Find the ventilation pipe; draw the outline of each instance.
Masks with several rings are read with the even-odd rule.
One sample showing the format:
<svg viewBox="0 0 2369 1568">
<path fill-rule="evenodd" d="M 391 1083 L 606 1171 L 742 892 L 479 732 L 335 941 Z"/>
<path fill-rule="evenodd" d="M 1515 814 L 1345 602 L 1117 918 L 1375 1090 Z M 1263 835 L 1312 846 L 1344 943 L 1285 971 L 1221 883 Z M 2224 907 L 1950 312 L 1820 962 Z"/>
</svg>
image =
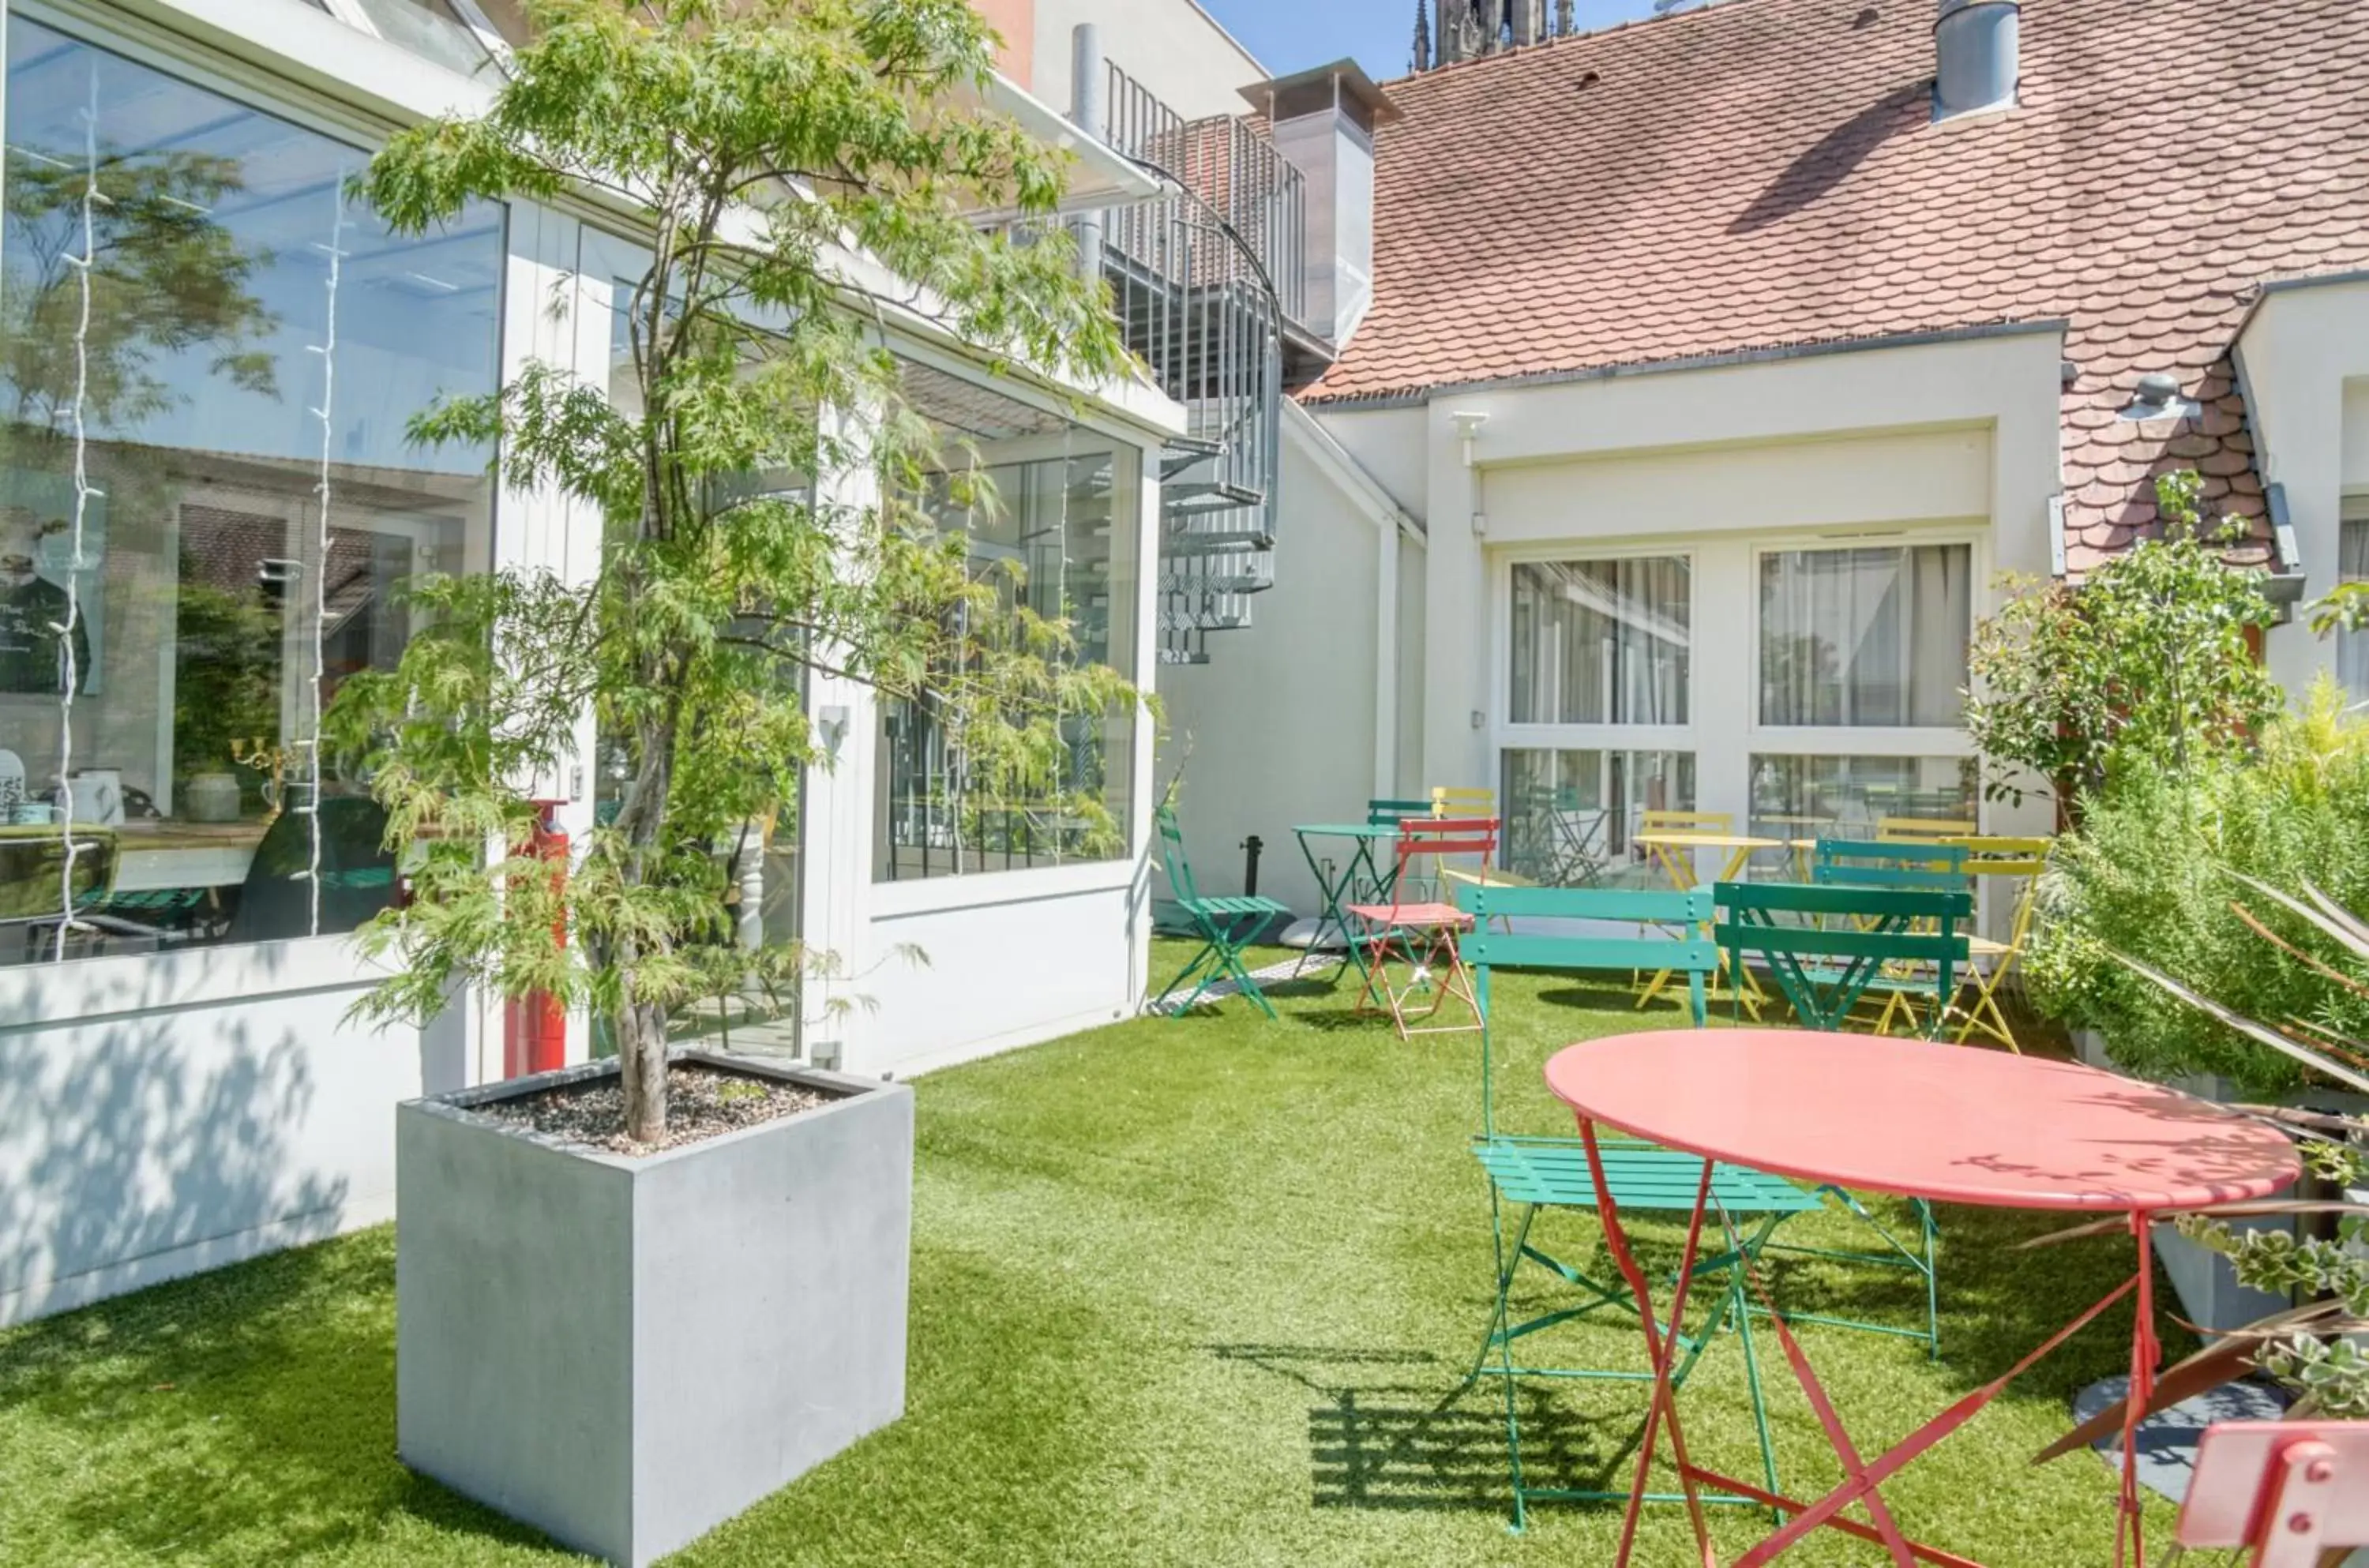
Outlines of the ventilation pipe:
<svg viewBox="0 0 2369 1568">
<path fill-rule="evenodd" d="M 1940 0 L 1935 32 L 1937 61 L 1934 115 L 1936 120 L 2014 107 L 2019 76 L 2020 6 L 2017 0 Z"/>
<path fill-rule="evenodd" d="M 1241 89 L 1242 97 L 1267 115 L 1271 143 L 1305 179 L 1307 212 L 1305 238 L 1306 323 L 1337 347 L 1345 343 L 1362 320 L 1372 299 L 1375 129 L 1401 113 L 1353 60 L 1346 60 Z"/>
</svg>

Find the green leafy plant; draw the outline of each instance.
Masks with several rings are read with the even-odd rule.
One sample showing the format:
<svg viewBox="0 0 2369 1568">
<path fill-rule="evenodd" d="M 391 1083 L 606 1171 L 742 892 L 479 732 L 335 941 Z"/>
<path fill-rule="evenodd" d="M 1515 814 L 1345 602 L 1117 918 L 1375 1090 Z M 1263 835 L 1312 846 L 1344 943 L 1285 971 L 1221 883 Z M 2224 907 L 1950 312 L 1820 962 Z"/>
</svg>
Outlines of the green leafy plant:
<svg viewBox="0 0 2369 1568">
<path fill-rule="evenodd" d="M 2231 569 L 2220 547 L 2246 527 L 2232 517 L 2207 530 L 2200 521 L 2198 475 L 2189 472 L 2161 475 L 2157 482 L 2159 510 L 2169 521 L 2165 538 L 2138 542 L 2094 569 L 2080 586 L 2009 577 L 2010 597 L 1998 613 L 1979 623 L 1972 641 L 1965 725 L 1986 763 L 1986 796 L 2021 799 L 2028 776 L 2044 780 L 2068 817 L 2080 796 L 2101 791 L 2121 775 L 2151 768 L 2183 768 L 2249 742 L 2283 704 L 2281 691 L 2256 657 L 2249 638 L 2273 620 L 2254 574 Z"/>
<path fill-rule="evenodd" d="M 990 79 L 991 34 L 963 0 L 532 0 L 534 36 L 483 117 L 436 120 L 397 135 L 370 166 L 365 194 L 395 228 L 415 233 L 453 217 L 468 200 L 587 193 L 640 212 L 652 254 L 624 313 L 633 394 L 617 401 L 554 365 L 532 364 L 494 396 L 443 406 L 414 425 L 419 439 L 499 443 L 502 478 L 515 488 L 552 487 L 600 509 L 607 546 L 589 584 L 514 571 L 424 581 L 413 596 L 429 622 L 393 671 L 353 676 L 339 692 L 329 738 L 368 768 L 395 841 L 413 857 L 415 897 L 364 933 L 400 967 L 364 1004 L 376 1015 L 432 1014 L 459 981 L 583 1002 L 612 1025 L 622 1062 L 628 1136 L 648 1142 L 665 1127 L 667 1021 L 702 995 L 794 978 L 810 959 L 793 946 L 740 950 L 731 939 L 718 847 L 791 800 L 804 767 L 827 764 L 798 693 L 801 673 L 850 679 L 926 707 L 959 739 L 966 786 L 983 797 L 1046 802 L 1108 826 L 1100 799 L 1060 793 L 1064 729 L 1138 699 L 1112 670 L 1081 660 L 1069 622 L 1019 603 L 1005 572 L 974 570 L 963 534 L 940 531 L 924 498 L 951 491 L 991 500 L 978 456 L 949 450 L 907 399 L 883 321 L 908 311 L 991 358 L 1103 378 L 1124 364 L 1104 291 L 1081 280 L 1059 227 L 1029 245 L 978 232 L 967 212 L 1050 212 L 1061 188 L 1062 158 L 978 105 Z M 588 704 L 622 762 L 622 801 L 563 882 L 527 853 L 537 779 L 555 776 Z"/>
<path fill-rule="evenodd" d="M 2345 713 L 2343 692 L 2325 682 L 2294 711 L 2264 728 L 2252 753 L 2221 752 L 2192 761 L 2185 771 L 2144 767 L 2087 800 L 2078 830 L 2059 837 L 2042 887 L 2026 972 L 2034 1002 L 2069 1025 L 2098 1030 L 2118 1065 L 2153 1078 L 2215 1072 L 2255 1096 L 2283 1093 L 2304 1081 L 2306 1064 L 2180 1001 L 2123 962 L 2125 956 L 2248 1016 L 2351 1036 L 2369 1032 L 2369 999 L 2330 984 L 2300 941 L 2309 933 L 2277 908 L 2260 914 L 2237 898 L 2233 876 L 2289 888 L 2310 879 L 2352 907 L 2369 907 L 2369 725 Z"/>
<path fill-rule="evenodd" d="M 2166 1372 L 2146 1407 L 2149 1414 L 2257 1369 L 2281 1383 L 2295 1396 L 2294 1416 L 2369 1420 L 2369 1357 L 2362 1340 L 2369 1332 L 2369 1204 L 2350 1196 L 2340 1200 L 2289 1200 L 2231 1205 L 2180 1217 L 2181 1234 L 2226 1256 L 2239 1283 L 2271 1294 L 2300 1298 L 2300 1303 L 2221 1337 Z M 2369 1000 L 2369 925 L 2306 877 L 2294 895 L 2250 877 L 2230 875 L 2234 905 L 2259 933 L 2264 958 L 2300 959 L 2329 991 Z M 2123 966 L 2164 996 L 2302 1066 L 2316 1082 L 2369 1093 L 2369 1042 L 2295 1018 L 2277 1026 L 2246 1016 L 2144 962 L 2124 956 Z M 2298 1140 L 2308 1172 L 2353 1196 L 2369 1187 L 2369 1117 L 2273 1106 L 2247 1106 Z M 2083 1446 L 2122 1426 L 2126 1404 L 2118 1401 L 2042 1453 L 2044 1459 Z M 2333 1216 L 2334 1235 L 2315 1237 L 2232 1224 L 2259 1218 Z M 2099 1227 L 2086 1226 L 2039 1240 L 2033 1246 L 2098 1233 Z M 2304 934 L 2298 943 L 2277 934 L 2272 922 L 2289 923 Z"/>
</svg>

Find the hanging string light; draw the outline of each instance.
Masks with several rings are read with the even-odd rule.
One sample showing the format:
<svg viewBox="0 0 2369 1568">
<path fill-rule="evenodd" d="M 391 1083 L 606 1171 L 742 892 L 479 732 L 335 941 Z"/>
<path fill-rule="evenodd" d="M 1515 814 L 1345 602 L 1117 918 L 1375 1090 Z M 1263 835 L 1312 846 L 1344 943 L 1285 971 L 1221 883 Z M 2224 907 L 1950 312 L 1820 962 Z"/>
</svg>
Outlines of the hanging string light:
<svg viewBox="0 0 2369 1568">
<path fill-rule="evenodd" d="M 1070 502 L 1072 485 L 1074 425 L 1065 419 L 1062 423 L 1062 445 L 1058 485 L 1059 498 L 1056 535 L 1059 566 L 1051 612 L 1065 622 L 1071 622 L 1069 589 L 1069 570 L 1072 543 L 1070 529 Z M 1072 786 L 1066 713 L 1059 704 L 1058 685 L 1054 726 L 1056 754 L 1053 834 L 1055 862 L 1063 860 L 1066 848 L 1060 822 L 1069 816 L 1061 798 Z"/>
<path fill-rule="evenodd" d="M 297 808 L 308 818 L 308 865 L 304 873 L 309 895 L 308 934 L 320 933 L 323 850 L 321 732 L 325 702 L 332 496 L 331 482 L 335 428 L 333 423 L 338 298 L 348 217 L 345 168 L 340 167 L 333 183 L 331 225 L 327 246 L 315 245 L 326 258 L 325 325 L 322 342 L 307 348 L 322 359 L 321 398 L 312 413 L 321 426 L 321 458 L 316 486 L 317 526 L 314 561 L 313 673 L 309 687 L 309 727 L 298 741 L 305 756 L 305 799 Z"/>
<path fill-rule="evenodd" d="M 63 962 L 70 932 L 86 928 L 75 918 L 75 872 L 79 851 L 74 830 L 72 775 L 74 698 L 82 677 L 74 646 L 81 623 L 80 586 L 85 567 L 86 534 L 89 500 L 104 494 L 90 484 L 87 464 L 88 333 L 92 314 L 97 209 L 107 200 L 98 189 L 97 111 L 97 62 L 90 63 L 86 103 L 79 111 L 84 129 L 85 177 L 79 205 L 82 250 L 64 259 L 74 269 L 79 292 L 74 336 L 75 383 L 70 412 L 73 433 L 74 498 L 63 623 L 52 623 L 61 650 L 60 735 L 56 800 L 62 846 L 60 917 L 54 946 L 55 958 Z"/>
</svg>

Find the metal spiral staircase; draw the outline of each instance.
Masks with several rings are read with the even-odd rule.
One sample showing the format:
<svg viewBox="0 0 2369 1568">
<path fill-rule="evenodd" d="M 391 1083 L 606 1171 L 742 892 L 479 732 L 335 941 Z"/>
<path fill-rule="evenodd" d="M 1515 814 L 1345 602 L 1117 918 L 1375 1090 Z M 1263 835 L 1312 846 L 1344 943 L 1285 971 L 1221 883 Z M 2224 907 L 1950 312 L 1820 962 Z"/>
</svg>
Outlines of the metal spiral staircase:
<svg viewBox="0 0 2369 1568">
<path fill-rule="evenodd" d="M 1250 124 L 1232 116 L 1186 121 L 1114 65 L 1108 65 L 1103 137 L 1116 150 L 1173 182 L 1177 194 L 1103 213 L 1081 225 L 1080 243 L 1099 258 L 1128 346 L 1145 363 L 1158 386 L 1189 411 L 1189 432 L 1162 452 L 1162 529 L 1157 579 L 1161 660 L 1173 665 L 1207 663 L 1209 635 L 1250 626 L 1253 597 L 1273 586 L 1286 332 L 1303 308 L 1305 192 L 1301 175 Z"/>
</svg>

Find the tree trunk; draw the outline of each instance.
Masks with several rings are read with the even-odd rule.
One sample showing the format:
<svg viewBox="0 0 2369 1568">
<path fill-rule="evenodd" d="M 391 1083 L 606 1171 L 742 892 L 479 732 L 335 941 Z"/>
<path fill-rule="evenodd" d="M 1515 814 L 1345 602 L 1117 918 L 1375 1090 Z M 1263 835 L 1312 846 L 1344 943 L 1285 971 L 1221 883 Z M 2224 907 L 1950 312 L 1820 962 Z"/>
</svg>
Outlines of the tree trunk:
<svg viewBox="0 0 2369 1568">
<path fill-rule="evenodd" d="M 621 1010 L 617 1022 L 627 1137 L 641 1144 L 659 1142 L 665 1133 L 668 1105 L 666 1019 L 662 1009 L 651 1004 L 628 1001 Z"/>
</svg>

